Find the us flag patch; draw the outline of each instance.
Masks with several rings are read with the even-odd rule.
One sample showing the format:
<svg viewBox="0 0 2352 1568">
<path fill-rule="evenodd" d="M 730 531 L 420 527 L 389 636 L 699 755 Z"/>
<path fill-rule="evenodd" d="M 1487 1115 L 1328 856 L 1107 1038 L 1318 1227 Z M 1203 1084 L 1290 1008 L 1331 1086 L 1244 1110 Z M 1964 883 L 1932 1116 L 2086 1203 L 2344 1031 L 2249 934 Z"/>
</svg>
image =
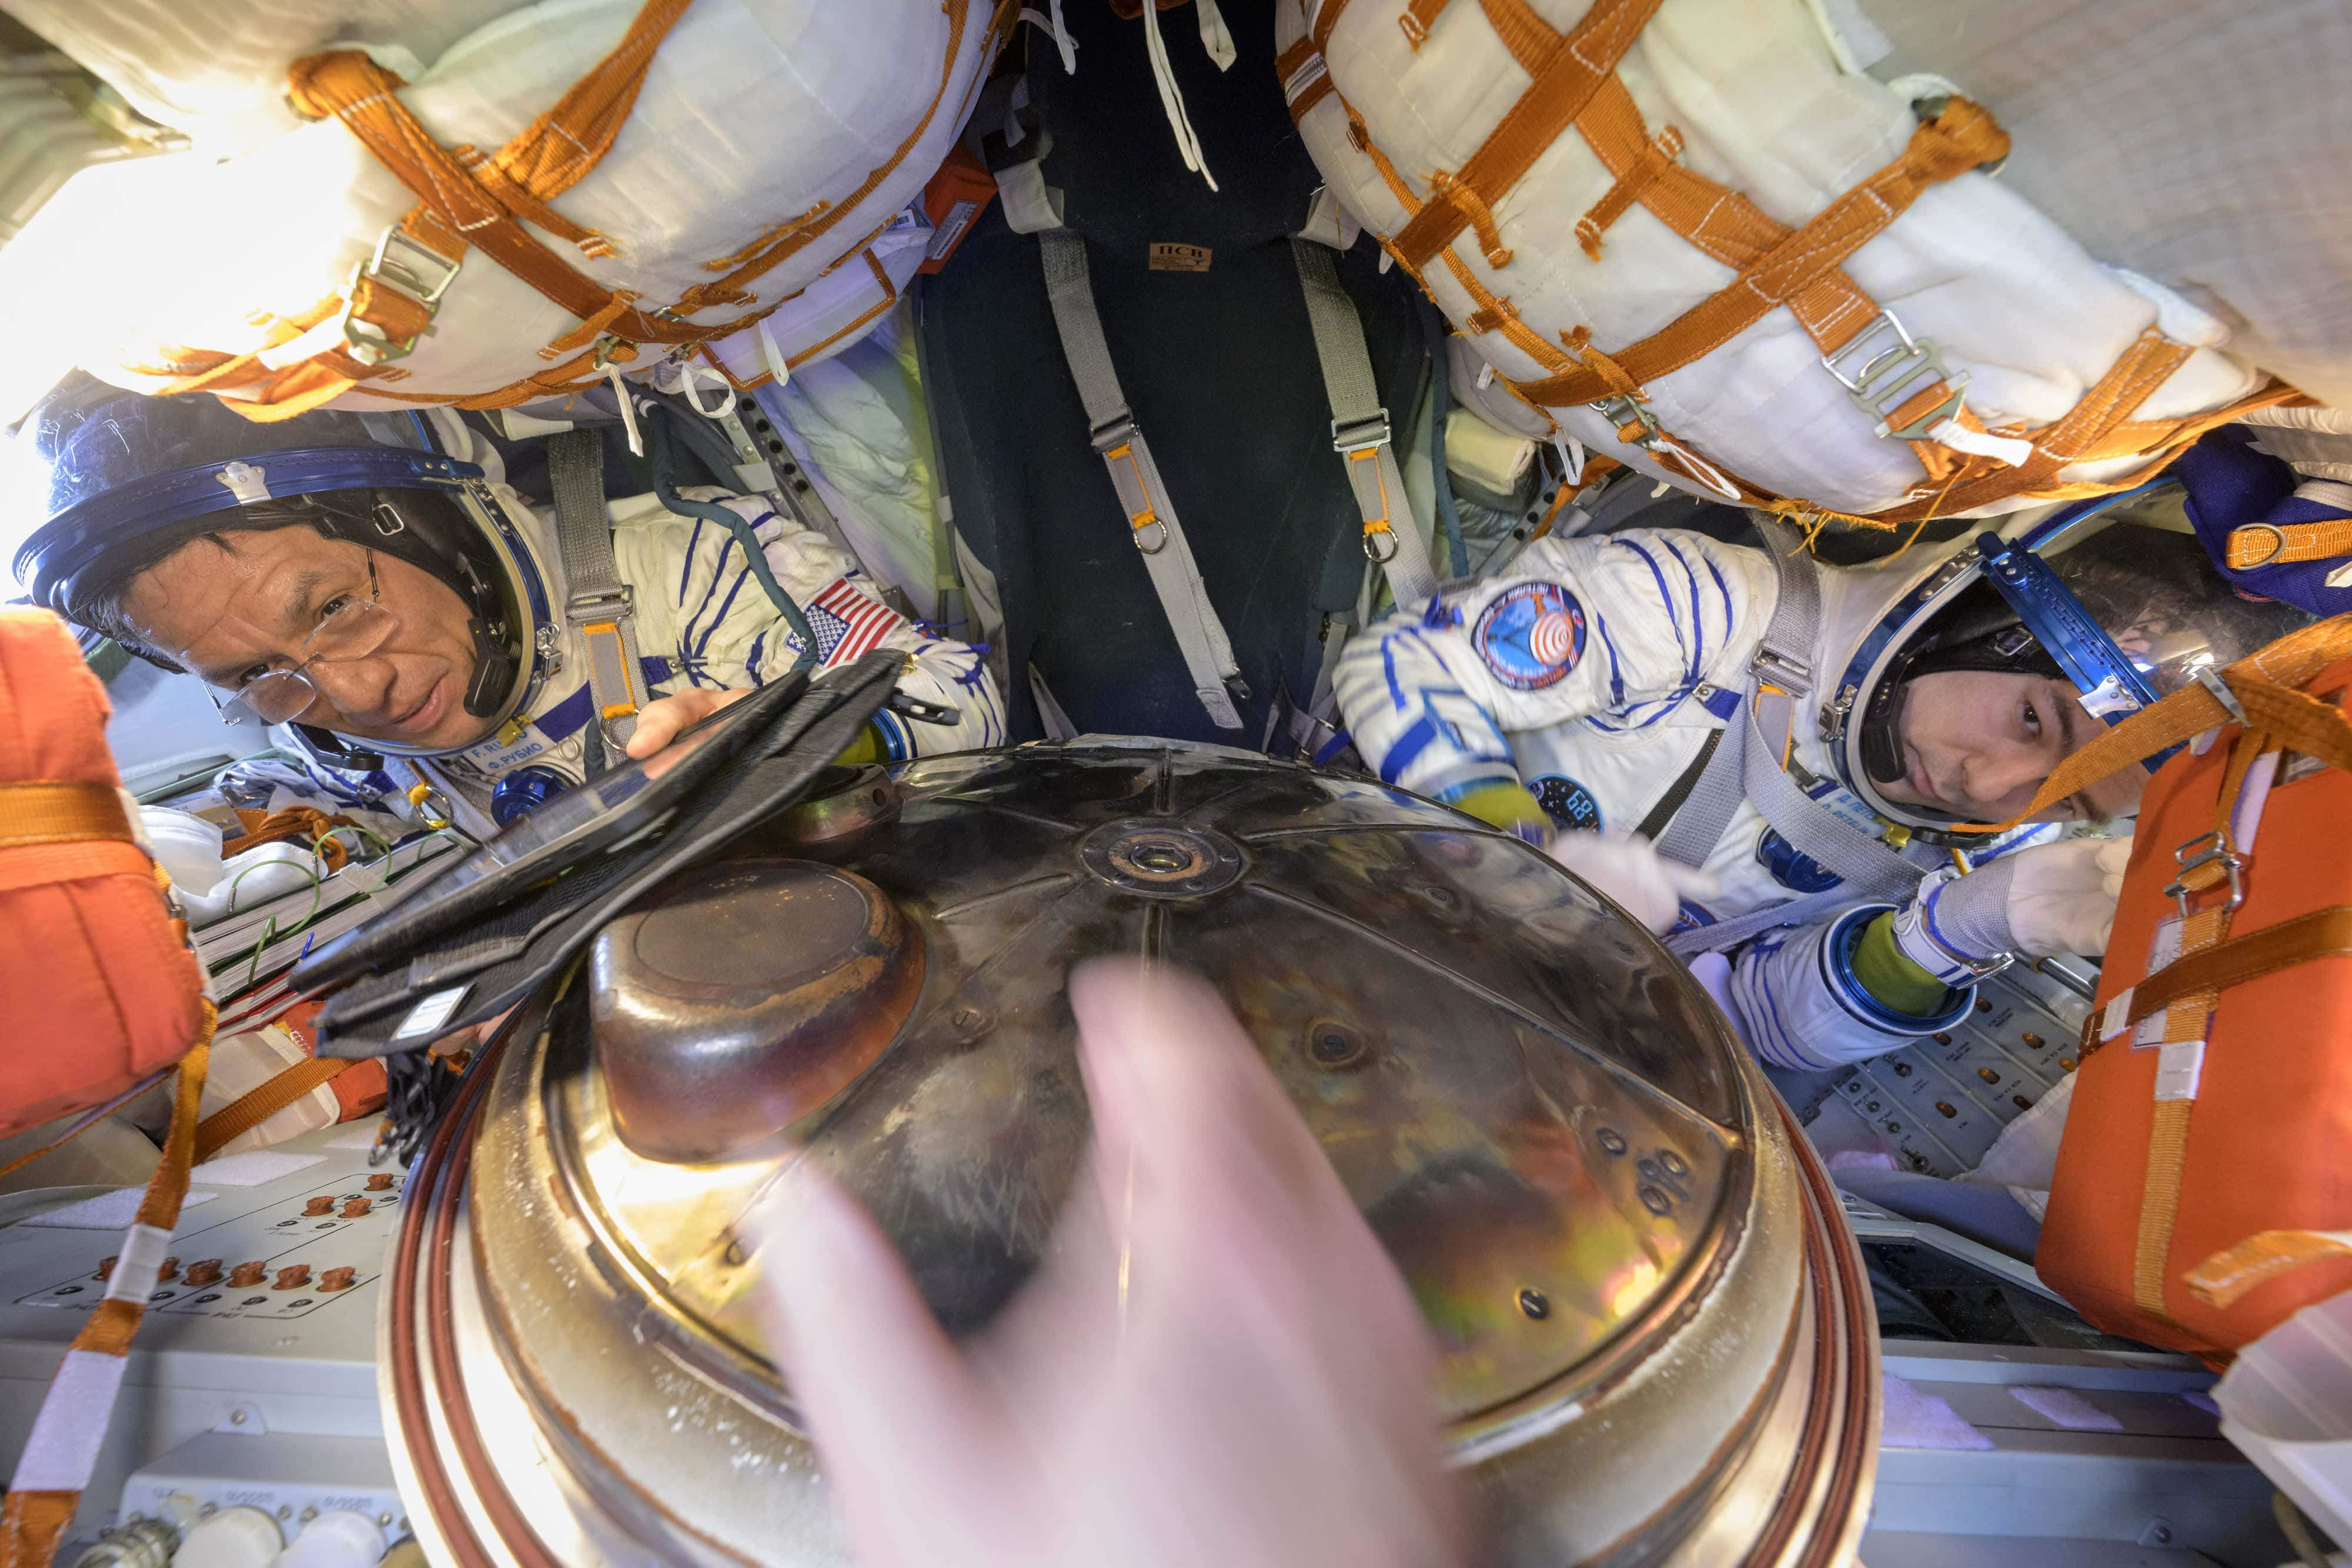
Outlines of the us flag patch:
<svg viewBox="0 0 2352 1568">
<path fill-rule="evenodd" d="M 904 622 L 895 611 L 858 590 L 846 576 L 836 580 L 806 606 L 806 616 L 817 640 L 820 667 L 827 668 L 853 661 L 880 646 L 887 636 Z"/>
</svg>

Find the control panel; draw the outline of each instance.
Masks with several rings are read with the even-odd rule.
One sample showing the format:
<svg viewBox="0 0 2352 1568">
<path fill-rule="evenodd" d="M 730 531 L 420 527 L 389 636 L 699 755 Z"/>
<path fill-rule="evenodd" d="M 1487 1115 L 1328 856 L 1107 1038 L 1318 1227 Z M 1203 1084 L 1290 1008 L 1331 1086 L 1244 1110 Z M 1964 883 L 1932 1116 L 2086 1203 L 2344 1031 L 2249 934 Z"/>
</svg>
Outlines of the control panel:
<svg viewBox="0 0 2352 1568">
<path fill-rule="evenodd" d="M 152 1531 L 184 1533 L 234 1510 L 257 1542 L 265 1519 L 289 1546 L 324 1518 L 358 1542 L 360 1519 L 394 1542 L 406 1530 L 383 1437 L 375 1374 L 375 1329 L 383 1266 L 406 1201 L 406 1174 L 366 1163 L 377 1125 L 373 1121 L 320 1131 L 199 1166 L 147 1301 L 96 1471 L 58 1562 L 68 1565 L 100 1537 L 125 1552 Z M 77 1186 L 8 1197 L 0 1225 L 0 1474 L 13 1468 L 55 1369 L 111 1279 L 138 1193 Z"/>
</svg>

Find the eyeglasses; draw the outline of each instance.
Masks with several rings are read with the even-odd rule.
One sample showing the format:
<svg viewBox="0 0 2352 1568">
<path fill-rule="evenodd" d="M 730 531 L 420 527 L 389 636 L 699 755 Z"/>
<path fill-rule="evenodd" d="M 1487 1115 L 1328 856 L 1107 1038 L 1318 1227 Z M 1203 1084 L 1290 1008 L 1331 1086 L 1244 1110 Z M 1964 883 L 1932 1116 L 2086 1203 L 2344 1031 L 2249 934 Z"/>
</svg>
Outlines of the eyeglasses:
<svg viewBox="0 0 2352 1568">
<path fill-rule="evenodd" d="M 237 687 L 232 698 L 267 724 L 286 723 L 308 709 L 319 696 L 318 687 L 308 672 L 316 664 L 355 661 L 368 657 L 386 643 L 401 625 L 396 612 L 382 605 L 373 551 L 365 552 L 370 591 L 366 598 L 345 598 L 324 615 L 301 644 L 301 661 L 289 669 L 268 671 Z M 236 716 L 224 709 L 224 719 L 234 723 Z"/>
</svg>

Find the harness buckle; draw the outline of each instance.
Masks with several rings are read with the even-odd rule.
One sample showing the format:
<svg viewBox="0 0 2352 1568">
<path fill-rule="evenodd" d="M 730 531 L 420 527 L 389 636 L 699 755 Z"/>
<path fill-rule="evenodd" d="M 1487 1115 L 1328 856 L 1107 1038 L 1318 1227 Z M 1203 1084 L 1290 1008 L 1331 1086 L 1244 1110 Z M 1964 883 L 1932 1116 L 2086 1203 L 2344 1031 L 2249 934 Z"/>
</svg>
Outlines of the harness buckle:
<svg viewBox="0 0 2352 1568">
<path fill-rule="evenodd" d="M 1139 433 L 1130 411 L 1123 409 L 1110 419 L 1089 427 L 1089 443 L 1098 455 L 1107 455 L 1119 446 L 1131 444 Z"/>
<path fill-rule="evenodd" d="M 1797 690 L 1811 690 L 1814 673 L 1809 663 L 1793 655 L 1781 653 L 1767 646 L 1760 646 L 1750 661 L 1751 673 L 1759 674 L 1777 673 L 1788 678 Z"/>
<path fill-rule="evenodd" d="M 565 601 L 566 621 L 572 625 L 605 621 L 617 621 L 633 614 L 634 589 L 628 584 L 619 584 L 611 589 L 573 593 Z"/>
<path fill-rule="evenodd" d="M 2238 908 L 2245 901 L 2242 876 L 2244 860 L 2227 846 L 2218 830 L 2206 831 L 2184 842 L 2175 852 L 2180 876 L 2163 890 L 2164 894 L 2175 899 L 2183 921 L 2189 917 L 2189 900 L 2195 891 L 2186 885 L 2189 874 L 2209 866 L 2219 864 L 2226 871 L 2230 897 L 2221 912 L 2227 914 Z"/>
<path fill-rule="evenodd" d="M 437 312 L 438 304 L 462 268 L 463 259 L 446 256 L 407 235 L 396 222 L 384 229 L 369 261 L 355 267 L 346 286 L 344 308 L 339 325 L 350 356 L 363 364 L 377 365 L 409 355 L 431 326 L 404 340 L 394 340 L 381 328 L 353 314 L 356 298 L 362 281 L 391 288 L 409 298 L 425 310 L 428 319 Z"/>
<path fill-rule="evenodd" d="M 1629 394 L 1620 394 L 1588 405 L 1622 433 L 1624 427 L 1630 424 L 1640 426 L 1641 434 L 1633 439 L 1631 444 L 1647 450 L 1655 444 L 1662 434 L 1658 422 L 1644 405 Z"/>
<path fill-rule="evenodd" d="M 1391 431 L 1388 411 L 1382 406 L 1370 414 L 1356 420 L 1345 421 L 1335 419 L 1331 422 L 1334 450 L 1344 455 L 1391 444 Z"/>
<path fill-rule="evenodd" d="M 1875 433 L 1880 437 L 1911 441 L 1929 439 L 1929 430 L 1958 415 L 1963 405 L 1968 372 L 1948 373 L 1939 345 L 1930 339 L 1914 339 L 1893 311 L 1883 309 L 1872 323 L 1837 351 L 1821 356 L 1822 366 L 1845 388 L 1853 403 L 1876 421 Z M 1940 382 L 1949 392 L 1924 414 L 1896 428 L 1891 423 L 1895 411 L 1914 395 Z M 1850 376 L 1844 367 L 1859 359 L 1859 370 Z M 1890 330 L 1895 341 L 1885 341 Z"/>
</svg>

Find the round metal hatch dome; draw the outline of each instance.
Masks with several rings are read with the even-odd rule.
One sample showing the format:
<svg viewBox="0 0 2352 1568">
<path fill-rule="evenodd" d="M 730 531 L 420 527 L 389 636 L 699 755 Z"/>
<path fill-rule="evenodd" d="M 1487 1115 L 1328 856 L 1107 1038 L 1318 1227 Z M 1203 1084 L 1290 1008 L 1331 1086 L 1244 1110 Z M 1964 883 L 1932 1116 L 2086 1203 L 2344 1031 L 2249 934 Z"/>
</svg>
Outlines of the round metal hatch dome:
<svg viewBox="0 0 2352 1568">
<path fill-rule="evenodd" d="M 824 1162 L 890 1231 L 941 1322 L 958 1333 L 983 1326 L 1027 1277 L 1076 1174 L 1089 1126 L 1064 981 L 1074 962 L 1102 953 L 1147 953 L 1200 970 L 1227 997 L 1411 1285 L 1441 1350 L 1440 1414 L 1475 1497 L 1490 1561 L 1511 1563 L 1839 1563 L 1860 1532 L 1875 1448 L 1875 1339 L 1866 1287 L 1825 1179 L 1704 991 L 1643 930 L 1529 846 L 1397 789 L 1217 749 L 1129 742 L 970 754 L 901 768 L 893 821 L 832 844 L 824 865 L 789 821 L 721 864 L 683 876 L 605 933 L 534 1042 L 518 1040 L 444 1139 L 395 1262 L 387 1375 L 408 1500 L 448 1562 L 828 1563 L 843 1560 L 818 1474 L 745 1302 L 752 1269 L 730 1228 L 791 1149 Z"/>
</svg>

